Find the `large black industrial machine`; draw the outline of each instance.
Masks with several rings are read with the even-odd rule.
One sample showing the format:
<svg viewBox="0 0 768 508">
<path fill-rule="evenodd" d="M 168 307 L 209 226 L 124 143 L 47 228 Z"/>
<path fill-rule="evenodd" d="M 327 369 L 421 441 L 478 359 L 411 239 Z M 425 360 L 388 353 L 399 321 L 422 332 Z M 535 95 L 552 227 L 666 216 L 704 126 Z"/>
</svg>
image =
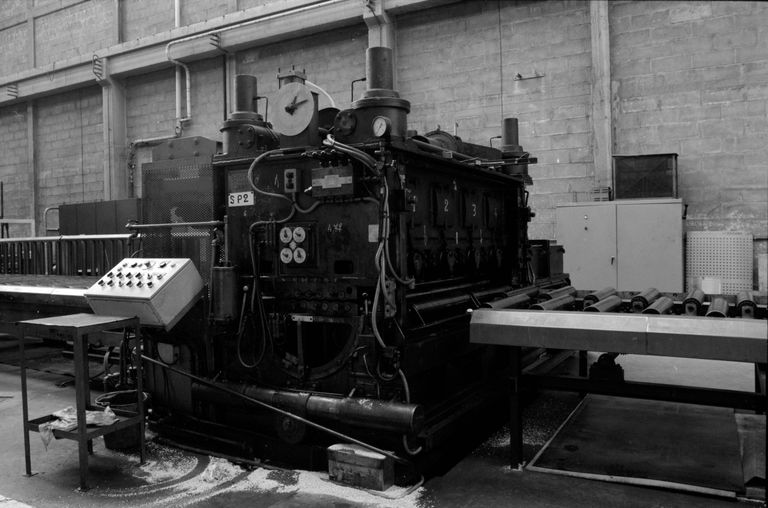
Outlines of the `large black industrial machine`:
<svg viewBox="0 0 768 508">
<path fill-rule="evenodd" d="M 209 286 L 205 298 L 172 329 L 147 329 L 147 355 L 157 361 L 146 368 L 156 416 L 167 428 L 192 433 L 190 422 L 202 425 L 207 436 L 237 429 L 235 442 L 257 455 L 329 441 L 302 420 L 309 420 L 403 454 L 433 449 L 494 402 L 499 383 L 491 383 L 506 367 L 507 359 L 492 348 L 468 344 L 468 311 L 490 300 L 512 296 L 531 285 L 526 232 L 531 213 L 527 203 L 527 164 L 535 161 L 517 144 L 517 119 L 505 119 L 500 149 L 467 143 L 440 129 L 422 136 L 406 128 L 410 104 L 393 89 L 392 50 L 377 46 L 367 51 L 367 90 L 348 110 L 318 109 L 318 95 L 305 83 L 305 74 L 294 69 L 279 75 L 280 88 L 270 104 L 268 120 L 257 112 L 256 78 L 242 74 L 236 78 L 236 110 L 222 126 L 222 152 L 204 158 L 211 147 L 201 138 L 178 139 L 155 150 L 155 160 L 144 167 L 144 223 L 135 227 L 145 235 L 144 257 L 192 258 Z M 233 391 L 297 415 L 300 419 L 247 403 Z"/>
</svg>

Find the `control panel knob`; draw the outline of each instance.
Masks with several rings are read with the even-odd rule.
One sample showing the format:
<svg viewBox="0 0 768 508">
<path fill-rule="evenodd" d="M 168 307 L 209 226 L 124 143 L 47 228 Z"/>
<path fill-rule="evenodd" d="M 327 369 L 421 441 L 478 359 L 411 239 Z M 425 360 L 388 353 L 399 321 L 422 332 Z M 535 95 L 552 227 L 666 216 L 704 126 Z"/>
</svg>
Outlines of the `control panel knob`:
<svg viewBox="0 0 768 508">
<path fill-rule="evenodd" d="M 286 227 L 284 227 L 280 230 L 279 237 L 281 242 L 284 243 L 288 243 L 291 241 L 293 237 L 293 233 L 291 232 L 290 228 Z"/>
<path fill-rule="evenodd" d="M 302 243 L 306 238 L 306 231 L 303 227 L 299 226 L 294 229 L 293 234 L 293 240 L 297 243 Z"/>
</svg>

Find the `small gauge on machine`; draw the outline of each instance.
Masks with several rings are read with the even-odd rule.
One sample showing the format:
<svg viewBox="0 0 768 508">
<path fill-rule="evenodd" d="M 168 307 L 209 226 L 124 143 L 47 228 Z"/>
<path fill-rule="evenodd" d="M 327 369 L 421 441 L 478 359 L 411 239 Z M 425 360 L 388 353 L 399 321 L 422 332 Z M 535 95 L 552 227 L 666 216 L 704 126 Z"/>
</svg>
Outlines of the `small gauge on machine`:
<svg viewBox="0 0 768 508">
<path fill-rule="evenodd" d="M 376 116 L 372 122 L 372 129 L 374 136 L 379 137 L 383 137 L 389 135 L 391 131 L 391 121 L 389 118 L 382 116 Z"/>
</svg>

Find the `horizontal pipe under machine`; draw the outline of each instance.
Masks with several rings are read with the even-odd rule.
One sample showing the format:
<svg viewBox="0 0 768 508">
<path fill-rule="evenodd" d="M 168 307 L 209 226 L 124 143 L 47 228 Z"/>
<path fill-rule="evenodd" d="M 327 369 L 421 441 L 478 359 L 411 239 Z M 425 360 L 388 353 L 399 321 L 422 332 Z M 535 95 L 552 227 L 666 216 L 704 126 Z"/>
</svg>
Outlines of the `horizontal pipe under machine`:
<svg viewBox="0 0 768 508">
<path fill-rule="evenodd" d="M 533 347 L 705 359 L 754 363 L 768 363 L 768 320 L 744 319 L 716 319 L 701 317 L 614 313 L 592 313 L 561 311 L 536 311 L 505 309 L 478 309 L 473 311 L 470 326 L 470 341 L 474 343 L 526 347 Z"/>
</svg>

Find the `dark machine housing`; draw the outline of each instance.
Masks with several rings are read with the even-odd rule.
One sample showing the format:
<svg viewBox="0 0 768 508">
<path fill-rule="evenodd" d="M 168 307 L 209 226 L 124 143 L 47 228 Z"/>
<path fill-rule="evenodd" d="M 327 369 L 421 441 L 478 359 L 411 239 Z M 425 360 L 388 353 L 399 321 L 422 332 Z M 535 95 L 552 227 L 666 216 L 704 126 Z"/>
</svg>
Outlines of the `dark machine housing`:
<svg viewBox="0 0 768 508">
<path fill-rule="evenodd" d="M 367 90 L 348 110 L 318 109 L 318 97 L 306 83 L 303 72 L 292 70 L 278 76 L 280 88 L 270 107 L 271 120 L 257 112 L 257 84 L 253 76 L 236 77 L 236 110 L 222 126 L 223 148 L 212 157 L 211 142 L 197 138 L 173 140 L 174 149 L 155 150 L 155 160 L 144 167 L 144 221 L 184 225 L 158 229 L 147 237 L 144 255 L 192 257 L 209 286 L 205 299 L 171 332 L 147 331 L 151 358 L 205 380 L 200 382 L 153 364 L 146 369 L 159 422 L 182 433 L 192 434 L 190 421 L 207 427 L 205 433 L 242 448 L 237 453 L 277 454 L 279 450 L 303 450 L 332 441 L 294 418 L 260 409 L 218 389 L 223 387 L 392 450 L 414 454 L 437 447 L 496 401 L 492 381 L 504 372 L 508 360 L 492 348 L 468 344 L 468 311 L 531 285 L 526 232 L 531 213 L 527 203 L 527 164 L 535 161 L 518 145 L 516 119 L 505 119 L 501 149 L 470 144 L 440 129 L 422 136 L 407 129 L 408 104 L 393 88 L 391 49 L 375 47 L 367 52 Z M 229 430 L 239 438 L 226 441 Z"/>
</svg>

